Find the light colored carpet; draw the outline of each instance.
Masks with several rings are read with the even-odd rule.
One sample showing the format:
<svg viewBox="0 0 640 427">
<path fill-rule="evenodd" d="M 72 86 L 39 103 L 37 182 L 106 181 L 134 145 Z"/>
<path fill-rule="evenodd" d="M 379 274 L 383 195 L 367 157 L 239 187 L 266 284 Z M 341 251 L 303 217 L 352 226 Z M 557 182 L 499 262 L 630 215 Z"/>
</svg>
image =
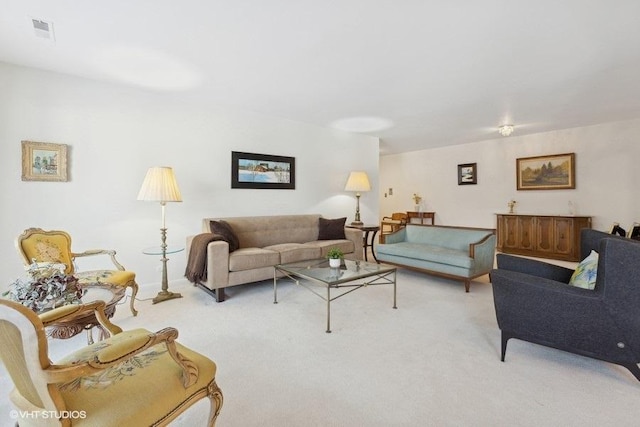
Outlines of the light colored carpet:
<svg viewBox="0 0 640 427">
<path fill-rule="evenodd" d="M 114 321 L 125 329 L 144 327 L 153 331 L 172 325 L 180 331 L 179 341 L 211 357 L 218 365 L 217 381 L 224 394 L 224 404 L 217 426 L 624 426 L 637 426 L 640 419 L 640 384 L 626 369 L 607 363 L 515 340 L 510 341 L 505 364 L 499 361 L 500 341 L 488 277 L 473 282 L 467 295 L 461 283 L 408 271 L 398 270 L 398 310 L 392 309 L 392 287 L 384 286 L 362 288 L 332 303 L 332 334 L 325 333 L 326 305 L 320 298 L 288 281 L 279 286 L 279 304 L 273 305 L 273 291 L 270 281 L 229 289 L 227 301 L 220 303 L 185 281 L 171 283 L 170 290 L 182 292 L 184 298 L 153 305 L 149 300 L 138 302 L 139 317 L 132 317 L 125 303 L 118 308 Z M 7 395 L 11 385 L 4 369 L 0 367 L 0 426 L 12 426 Z M 208 407 L 203 400 L 173 423 L 182 426 L 204 425 Z M 83 334 L 67 341 L 51 340 L 53 359 L 85 343 Z M 159 289 L 143 286 L 140 298 L 152 298 Z"/>
</svg>

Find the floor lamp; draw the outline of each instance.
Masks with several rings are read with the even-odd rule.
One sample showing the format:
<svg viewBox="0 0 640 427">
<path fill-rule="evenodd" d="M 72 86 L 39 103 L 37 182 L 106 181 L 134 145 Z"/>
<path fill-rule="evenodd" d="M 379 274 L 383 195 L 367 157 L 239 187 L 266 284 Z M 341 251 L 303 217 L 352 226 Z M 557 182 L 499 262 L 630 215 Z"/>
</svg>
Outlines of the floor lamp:
<svg viewBox="0 0 640 427">
<path fill-rule="evenodd" d="M 371 189 L 370 183 L 366 172 L 359 171 L 355 171 L 350 173 L 345 187 L 345 191 L 355 191 L 357 200 L 355 219 L 350 225 L 364 225 L 360 218 L 360 213 L 359 200 L 361 195 L 360 192 L 370 191 Z"/>
<path fill-rule="evenodd" d="M 167 230 L 165 222 L 165 212 L 166 202 L 182 202 L 181 194 L 176 181 L 175 176 L 171 167 L 152 167 L 148 170 L 137 198 L 139 200 L 160 202 L 162 214 L 161 236 L 162 268 L 162 289 L 153 300 L 153 304 L 175 298 L 182 298 L 181 294 L 168 291 L 167 264 L 167 247 L 166 240 Z"/>
</svg>

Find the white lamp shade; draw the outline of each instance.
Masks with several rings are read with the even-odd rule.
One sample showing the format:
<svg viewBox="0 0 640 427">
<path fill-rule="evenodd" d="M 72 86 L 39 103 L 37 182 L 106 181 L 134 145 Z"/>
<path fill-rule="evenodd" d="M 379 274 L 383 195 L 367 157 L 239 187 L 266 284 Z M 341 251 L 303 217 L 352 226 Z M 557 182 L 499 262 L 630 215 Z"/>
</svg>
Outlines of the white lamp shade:
<svg viewBox="0 0 640 427">
<path fill-rule="evenodd" d="M 171 167 L 151 167 L 147 172 L 141 188 L 136 200 L 167 202 L 182 202 L 181 194 L 173 171 Z"/>
<path fill-rule="evenodd" d="M 366 172 L 360 171 L 355 171 L 350 173 L 345 187 L 345 191 L 353 191 L 358 192 L 371 190 L 371 186 Z"/>
</svg>

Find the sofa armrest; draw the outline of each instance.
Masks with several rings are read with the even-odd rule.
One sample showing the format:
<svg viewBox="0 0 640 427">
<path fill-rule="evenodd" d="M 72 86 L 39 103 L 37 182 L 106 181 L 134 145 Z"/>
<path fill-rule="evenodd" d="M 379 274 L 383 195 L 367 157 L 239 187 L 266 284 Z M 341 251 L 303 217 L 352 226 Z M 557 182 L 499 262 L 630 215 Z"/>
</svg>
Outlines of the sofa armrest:
<svg viewBox="0 0 640 427">
<path fill-rule="evenodd" d="M 523 273 L 564 283 L 568 283 L 574 271 L 568 268 L 537 260 L 521 257 L 503 254 L 497 254 L 496 259 L 499 270 L 508 270 Z"/>
<path fill-rule="evenodd" d="M 361 229 L 345 227 L 345 237 L 354 243 L 354 258 L 358 260 L 363 260 L 363 233 Z"/>
<path fill-rule="evenodd" d="M 383 235 L 382 234 L 380 243 L 383 244 L 390 244 L 402 242 L 406 240 L 406 228 L 402 228 L 397 231 L 390 234 Z"/>
<path fill-rule="evenodd" d="M 227 242 L 223 241 L 213 241 L 208 244 L 207 249 L 207 284 L 214 289 L 225 287 L 229 284 L 229 246 Z"/>
<path fill-rule="evenodd" d="M 487 272 L 493 268 L 495 251 L 496 239 L 495 234 L 489 234 L 479 241 L 469 245 L 469 256 L 475 260 L 474 267 L 474 273 Z"/>
<path fill-rule="evenodd" d="M 490 274 L 497 320 L 501 330 L 512 332 L 520 332 L 549 338 L 552 342 L 561 342 L 569 340 L 571 336 L 581 335 L 578 331 L 586 328 L 587 336 L 604 327 L 604 323 L 610 323 L 609 316 L 605 313 L 602 294 L 586 289 L 570 286 L 564 283 L 509 270 L 493 269 Z"/>
</svg>

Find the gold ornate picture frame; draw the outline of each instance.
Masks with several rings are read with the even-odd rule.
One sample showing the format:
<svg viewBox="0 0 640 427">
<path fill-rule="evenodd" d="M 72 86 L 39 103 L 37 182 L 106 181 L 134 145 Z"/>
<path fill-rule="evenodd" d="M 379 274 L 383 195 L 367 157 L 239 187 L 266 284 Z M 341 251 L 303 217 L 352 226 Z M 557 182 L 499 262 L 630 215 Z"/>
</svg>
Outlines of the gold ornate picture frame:
<svg viewBox="0 0 640 427">
<path fill-rule="evenodd" d="M 61 144 L 27 141 L 22 141 L 22 181 L 68 181 L 67 160 L 67 145 Z"/>
<path fill-rule="evenodd" d="M 567 189 L 575 189 L 575 153 L 560 154 L 521 158 L 516 159 L 517 190 L 544 190 Z"/>
</svg>

